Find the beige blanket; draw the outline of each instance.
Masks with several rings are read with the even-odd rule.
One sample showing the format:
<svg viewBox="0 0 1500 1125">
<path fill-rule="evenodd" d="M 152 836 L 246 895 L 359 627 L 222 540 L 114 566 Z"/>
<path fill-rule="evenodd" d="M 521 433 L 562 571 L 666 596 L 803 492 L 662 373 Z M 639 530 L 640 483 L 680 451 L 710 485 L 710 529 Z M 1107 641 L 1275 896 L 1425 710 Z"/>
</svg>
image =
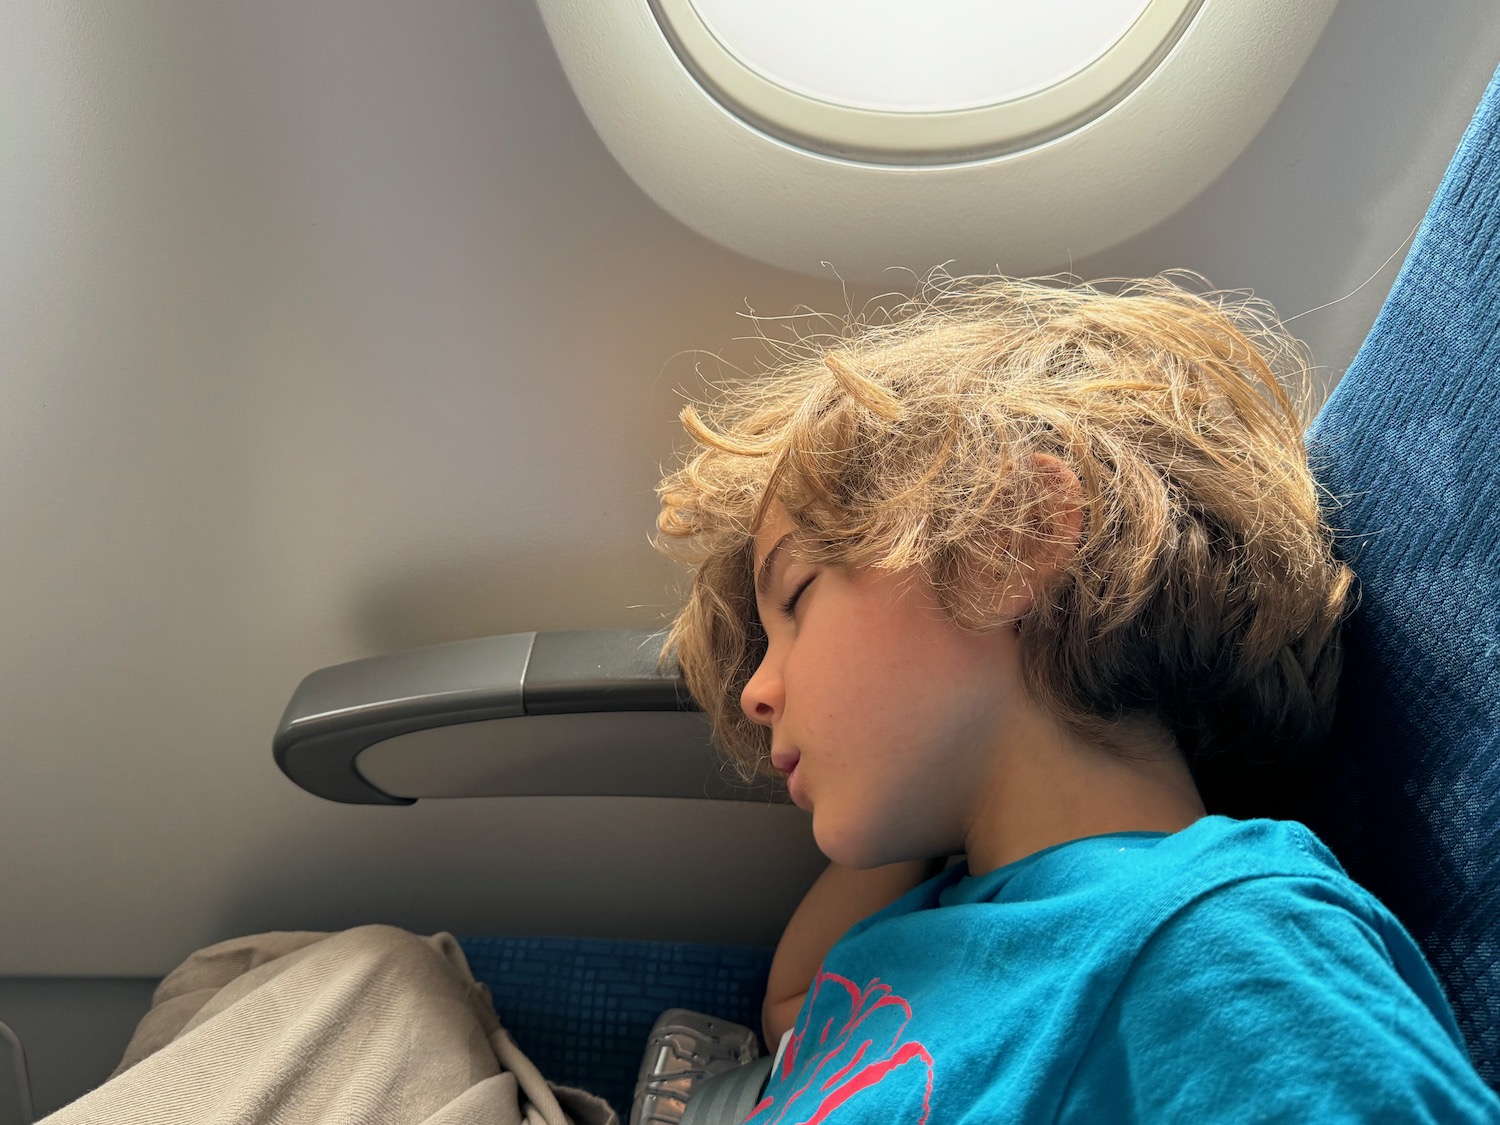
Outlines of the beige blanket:
<svg viewBox="0 0 1500 1125">
<path fill-rule="evenodd" d="M 474 980 L 459 944 L 446 932 L 425 938 L 388 926 L 368 926 L 337 933 L 270 933 L 228 941 L 196 952 L 162 981 L 114 1076 L 84 1097 L 44 1119 L 47 1125 L 523 1125 L 618 1125 L 617 1115 L 601 1098 L 547 1082 L 498 1023 L 487 988 Z"/>
</svg>

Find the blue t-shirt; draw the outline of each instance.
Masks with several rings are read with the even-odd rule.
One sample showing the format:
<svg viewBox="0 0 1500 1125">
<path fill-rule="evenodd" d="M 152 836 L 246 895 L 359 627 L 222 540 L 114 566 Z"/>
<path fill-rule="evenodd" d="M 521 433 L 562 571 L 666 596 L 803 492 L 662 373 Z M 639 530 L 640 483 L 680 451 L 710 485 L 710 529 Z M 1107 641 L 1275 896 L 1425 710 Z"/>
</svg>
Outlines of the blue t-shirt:
<svg viewBox="0 0 1500 1125">
<path fill-rule="evenodd" d="M 1174 834 L 1137 832 L 1092 837 L 1057 845 L 978 877 L 958 863 L 850 929 L 828 953 L 749 1125 L 801 1122 L 953 1125 L 1010 1122 L 1124 1123 L 1203 1122 L 1500 1122 L 1500 1101 L 1475 1072 L 1442 989 L 1410 936 L 1375 898 L 1352 881 L 1309 828 L 1295 822 L 1209 816 Z"/>
</svg>

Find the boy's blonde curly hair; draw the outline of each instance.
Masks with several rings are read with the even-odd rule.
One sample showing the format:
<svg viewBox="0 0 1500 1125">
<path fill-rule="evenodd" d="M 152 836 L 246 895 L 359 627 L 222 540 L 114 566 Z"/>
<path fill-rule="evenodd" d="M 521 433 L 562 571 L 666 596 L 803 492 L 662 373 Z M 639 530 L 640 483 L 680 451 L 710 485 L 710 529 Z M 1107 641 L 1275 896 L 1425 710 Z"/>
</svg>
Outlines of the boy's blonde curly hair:
<svg viewBox="0 0 1500 1125">
<path fill-rule="evenodd" d="M 1221 761 L 1260 763 L 1294 757 L 1324 734 L 1330 722 L 1339 667 L 1338 630 L 1351 596 L 1352 572 L 1334 558 L 1302 437 L 1308 367 L 1303 352 L 1263 304 L 1223 294 L 1195 295 L 1171 278 L 1086 285 L 989 277 L 929 280 L 920 295 L 875 322 L 853 325 L 841 338 L 801 341 L 765 374 L 723 386 L 717 402 L 681 411 L 681 422 L 697 444 L 659 485 L 658 549 L 693 566 L 689 596 L 667 635 L 662 659 L 676 657 L 689 688 L 744 781 L 770 776 L 768 730 L 744 716 L 738 698 L 766 649 L 752 585 L 753 539 L 773 500 L 804 530 L 801 553 L 814 563 L 920 569 L 955 625 L 969 631 L 1018 628 L 1027 689 L 1058 718 L 1085 737 L 1110 744 L 1122 721 L 1155 720 L 1172 733 L 1195 775 Z M 995 593 L 1045 555 L 1046 585 L 1019 620 L 1007 615 Z M 1064 502 L 1083 505 L 1082 538 L 1058 540 L 1052 516 Z M 1058 496 L 1056 462 L 1057 457 L 1077 475 L 1083 495 Z"/>
</svg>

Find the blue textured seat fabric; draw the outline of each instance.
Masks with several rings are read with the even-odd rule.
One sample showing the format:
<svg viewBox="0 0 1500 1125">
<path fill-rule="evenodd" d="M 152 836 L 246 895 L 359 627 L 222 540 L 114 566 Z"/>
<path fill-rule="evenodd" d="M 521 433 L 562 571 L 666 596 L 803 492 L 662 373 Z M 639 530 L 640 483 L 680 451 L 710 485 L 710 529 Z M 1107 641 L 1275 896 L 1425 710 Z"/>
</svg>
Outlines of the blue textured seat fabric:
<svg viewBox="0 0 1500 1125">
<path fill-rule="evenodd" d="M 760 1030 L 760 1012 L 773 951 L 759 948 L 619 940 L 519 937 L 459 937 L 475 978 L 489 986 L 501 1022 L 546 1078 L 558 1084 L 582 1088 L 607 1100 L 627 1122 L 635 1081 L 652 1026 L 665 1009 L 678 1007 L 699 1011 Z"/>
<path fill-rule="evenodd" d="M 1500 75 L 1497 71 L 1434 199 L 1405 264 L 1366 342 L 1308 433 L 1317 475 L 1336 502 L 1332 523 L 1342 531 L 1340 551 L 1361 580 L 1361 601 L 1346 630 L 1346 660 L 1331 756 L 1300 817 L 1322 837 L 1353 877 L 1382 899 L 1417 939 L 1448 993 L 1477 1069 L 1490 1085 L 1500 1090 L 1500 475 L 1495 462 L 1500 453 Z"/>
</svg>

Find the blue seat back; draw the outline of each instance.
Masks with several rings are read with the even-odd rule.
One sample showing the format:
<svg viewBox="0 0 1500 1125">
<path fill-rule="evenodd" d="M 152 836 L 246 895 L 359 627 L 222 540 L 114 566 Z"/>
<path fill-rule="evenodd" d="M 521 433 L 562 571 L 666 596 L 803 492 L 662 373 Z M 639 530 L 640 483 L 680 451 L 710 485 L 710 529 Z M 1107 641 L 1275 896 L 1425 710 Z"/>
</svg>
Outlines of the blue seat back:
<svg viewBox="0 0 1500 1125">
<path fill-rule="evenodd" d="M 1361 600 L 1346 632 L 1346 659 L 1331 759 L 1299 816 L 1325 840 L 1354 878 L 1380 897 L 1417 939 L 1449 994 L 1478 1070 L 1500 1090 L 1500 469 L 1500 76 L 1497 71 L 1431 205 L 1407 259 L 1365 345 L 1308 432 L 1316 473 L 1336 502 L 1332 523 L 1341 530 L 1340 552 L 1360 576 Z"/>
</svg>

